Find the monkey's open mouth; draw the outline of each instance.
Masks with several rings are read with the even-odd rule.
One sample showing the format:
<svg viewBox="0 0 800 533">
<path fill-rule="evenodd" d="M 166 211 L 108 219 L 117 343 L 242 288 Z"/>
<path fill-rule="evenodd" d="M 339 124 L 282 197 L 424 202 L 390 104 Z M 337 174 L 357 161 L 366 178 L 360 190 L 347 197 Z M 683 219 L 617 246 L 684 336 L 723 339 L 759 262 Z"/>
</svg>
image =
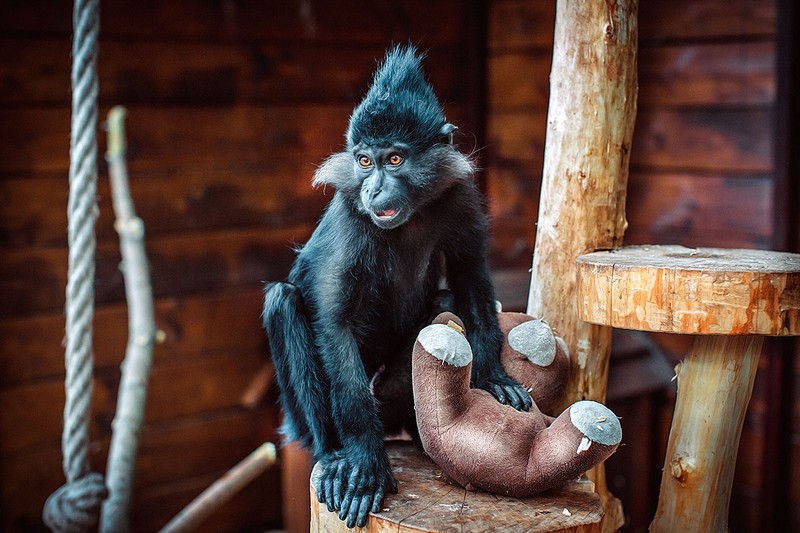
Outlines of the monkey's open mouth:
<svg viewBox="0 0 800 533">
<path fill-rule="evenodd" d="M 390 220 L 396 217 L 398 213 L 398 210 L 392 208 L 380 211 L 373 212 L 378 219 L 385 220 Z"/>
</svg>

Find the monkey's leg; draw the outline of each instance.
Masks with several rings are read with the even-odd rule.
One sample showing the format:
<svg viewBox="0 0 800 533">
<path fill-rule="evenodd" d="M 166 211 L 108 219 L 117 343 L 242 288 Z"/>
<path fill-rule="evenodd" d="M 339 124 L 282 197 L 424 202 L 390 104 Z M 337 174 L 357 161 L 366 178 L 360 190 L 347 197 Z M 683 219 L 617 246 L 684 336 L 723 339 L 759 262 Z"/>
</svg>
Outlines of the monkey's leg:
<svg viewBox="0 0 800 533">
<path fill-rule="evenodd" d="M 298 440 L 306 447 L 311 447 L 316 457 L 320 457 L 332 448 L 328 433 L 328 424 L 331 416 L 327 396 L 329 385 L 314 345 L 310 324 L 300 290 L 290 283 L 272 283 L 266 290 L 263 317 L 263 324 L 269 338 L 269 344 L 277 379 L 281 392 L 281 402 L 285 415 L 283 431 L 290 440 Z"/>
<path fill-rule="evenodd" d="M 329 393 L 332 417 L 341 447 L 320 458 L 322 469 L 317 489 L 320 501 L 325 501 L 329 507 L 340 511 L 339 516 L 350 527 L 357 525 L 362 526 L 366 523 L 368 513 L 377 511 L 386 492 L 396 492 L 397 485 L 392 475 L 389 461 L 384 448 L 382 424 L 379 419 L 376 401 L 370 392 L 369 383 L 355 338 L 347 327 L 342 326 L 339 320 L 333 319 L 324 324 L 314 323 L 326 374 L 330 380 Z M 328 312 L 329 318 L 338 316 L 338 312 L 334 310 Z"/>
</svg>

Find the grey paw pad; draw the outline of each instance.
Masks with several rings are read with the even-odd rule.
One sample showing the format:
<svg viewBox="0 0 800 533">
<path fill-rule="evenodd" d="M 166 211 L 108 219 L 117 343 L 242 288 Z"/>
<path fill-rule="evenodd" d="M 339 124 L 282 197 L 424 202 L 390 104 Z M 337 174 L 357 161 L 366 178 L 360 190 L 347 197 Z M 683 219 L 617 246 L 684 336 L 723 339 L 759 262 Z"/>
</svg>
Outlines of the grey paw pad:
<svg viewBox="0 0 800 533">
<path fill-rule="evenodd" d="M 573 425 L 585 436 L 584 438 L 603 445 L 615 445 L 621 443 L 622 433 L 621 426 L 617 417 L 611 410 L 599 403 L 592 401 L 585 400 L 577 402 L 570 407 L 570 418 Z M 589 443 L 583 443 L 583 449 L 588 449 Z"/>
<path fill-rule="evenodd" d="M 511 348 L 524 355 L 528 360 L 537 365 L 545 367 L 550 365 L 554 361 L 556 353 L 556 339 L 549 325 L 540 320 L 534 319 L 515 326 L 508 334 L 508 343 Z"/>
<path fill-rule="evenodd" d="M 418 340 L 424 349 L 438 359 L 451 365 L 461 367 L 465 366 L 471 362 L 473 357 L 471 348 L 468 341 L 463 335 L 451 327 L 444 324 L 432 324 L 423 329 L 418 336 Z"/>
</svg>

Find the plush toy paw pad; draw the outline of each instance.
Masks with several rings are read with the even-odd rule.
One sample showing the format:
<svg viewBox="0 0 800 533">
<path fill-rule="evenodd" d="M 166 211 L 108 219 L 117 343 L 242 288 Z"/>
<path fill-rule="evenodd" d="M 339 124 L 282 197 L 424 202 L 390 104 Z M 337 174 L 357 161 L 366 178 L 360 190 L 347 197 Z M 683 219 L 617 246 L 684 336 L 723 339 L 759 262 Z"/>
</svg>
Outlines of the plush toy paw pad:
<svg viewBox="0 0 800 533">
<path fill-rule="evenodd" d="M 457 330 L 445 324 L 431 324 L 423 329 L 418 336 L 418 340 L 425 351 L 442 361 L 454 366 L 461 367 L 465 366 L 471 362 L 473 357 L 471 348 L 465 336 Z"/>
<path fill-rule="evenodd" d="M 546 367 L 553 363 L 556 355 L 556 338 L 549 325 L 539 319 L 534 319 L 522 323 L 514 327 L 508 334 L 508 344 L 511 348 L 525 356 L 529 361 L 539 366 Z"/>
<path fill-rule="evenodd" d="M 622 434 L 621 426 L 617 417 L 611 410 L 599 403 L 592 401 L 578 401 L 570 407 L 570 419 L 573 425 L 585 436 L 577 452 L 588 449 L 593 442 L 609 446 L 615 446 L 621 442 Z"/>
</svg>

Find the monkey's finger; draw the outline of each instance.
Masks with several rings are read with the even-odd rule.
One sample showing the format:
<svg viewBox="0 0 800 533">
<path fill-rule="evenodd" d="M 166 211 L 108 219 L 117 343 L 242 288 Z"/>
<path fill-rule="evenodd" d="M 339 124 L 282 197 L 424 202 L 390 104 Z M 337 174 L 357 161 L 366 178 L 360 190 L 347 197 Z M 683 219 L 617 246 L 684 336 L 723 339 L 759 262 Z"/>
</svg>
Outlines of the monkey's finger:
<svg viewBox="0 0 800 533">
<path fill-rule="evenodd" d="M 351 505 L 358 489 L 359 484 L 358 480 L 360 476 L 360 469 L 357 467 L 350 472 L 347 483 L 347 487 L 341 503 L 339 518 L 344 521 L 348 513 Z"/>
<path fill-rule="evenodd" d="M 315 487 L 317 494 L 318 502 L 321 503 L 325 502 L 325 483 L 326 479 L 329 475 L 329 470 L 328 466 L 323 466 L 321 475 Z"/>
<path fill-rule="evenodd" d="M 356 524 L 356 522 L 359 516 L 359 510 L 361 502 L 361 496 L 357 496 L 352 499 L 346 515 L 346 524 L 348 528 L 353 528 Z"/>
<path fill-rule="evenodd" d="M 324 486 L 325 490 L 325 501 L 328 511 L 331 512 L 335 509 L 334 502 L 335 487 L 335 483 L 336 471 L 330 473 L 330 474 L 325 480 Z"/>
<path fill-rule="evenodd" d="M 499 403 L 503 404 L 507 404 L 508 402 L 507 398 L 504 391 L 498 384 L 492 383 L 490 392 L 495 396 Z"/>
<path fill-rule="evenodd" d="M 397 482 L 394 477 L 390 472 L 388 475 L 388 488 L 389 492 L 396 494 L 398 491 L 398 486 Z"/>
<path fill-rule="evenodd" d="M 524 406 L 523 411 L 529 411 L 533 404 L 533 401 L 531 396 L 526 390 L 522 389 L 519 393 L 522 399 Z"/>
<path fill-rule="evenodd" d="M 384 498 L 385 491 L 383 486 L 380 486 L 375 493 L 373 497 L 372 504 L 370 512 L 375 513 L 379 512 L 381 508 L 381 504 Z"/>
<path fill-rule="evenodd" d="M 336 510 L 341 510 L 342 494 L 343 472 L 343 468 L 338 468 L 337 473 L 335 481 L 332 485 L 332 495 L 333 505 Z"/>
<path fill-rule="evenodd" d="M 368 515 L 372 506 L 373 498 L 373 493 L 366 493 L 361 497 L 359 505 L 357 509 L 357 525 L 360 527 L 364 527 L 367 521 Z"/>
<path fill-rule="evenodd" d="M 514 386 L 508 386 L 506 390 L 510 399 L 510 403 L 516 410 L 523 411 L 527 411 L 523 395 L 523 391 L 518 387 Z"/>
</svg>

